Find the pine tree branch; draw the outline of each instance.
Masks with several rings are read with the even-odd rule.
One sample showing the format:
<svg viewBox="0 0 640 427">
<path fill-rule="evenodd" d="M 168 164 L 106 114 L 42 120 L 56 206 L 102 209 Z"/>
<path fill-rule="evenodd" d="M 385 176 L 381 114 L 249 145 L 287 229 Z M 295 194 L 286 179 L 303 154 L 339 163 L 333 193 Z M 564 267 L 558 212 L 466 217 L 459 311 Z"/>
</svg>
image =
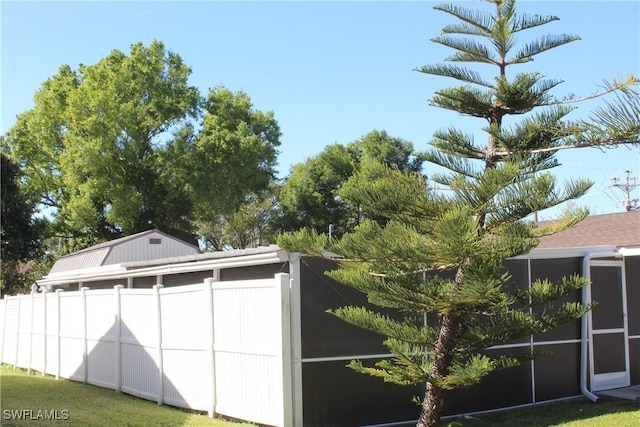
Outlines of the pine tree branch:
<svg viewBox="0 0 640 427">
<path fill-rule="evenodd" d="M 434 65 L 427 65 L 414 69 L 414 71 L 418 71 L 422 73 L 435 75 L 452 78 L 466 82 L 484 86 L 491 89 L 495 89 L 495 85 L 489 83 L 482 79 L 479 73 L 464 67 L 460 67 L 443 64 L 436 64 Z"/>
<path fill-rule="evenodd" d="M 459 52 L 444 60 L 449 61 L 480 62 L 496 65 L 500 65 L 498 59 L 494 57 L 491 51 L 485 46 L 472 40 L 464 39 L 458 39 L 447 36 L 442 36 L 431 39 L 431 41 L 451 48 Z"/>
<path fill-rule="evenodd" d="M 608 139 L 588 141 L 574 144 L 530 150 L 526 151 L 531 154 L 555 152 L 562 150 L 580 148 L 611 148 L 623 145 L 636 145 L 640 144 L 640 138 L 626 140 Z M 502 157 L 506 157 L 521 153 L 521 151 L 515 150 L 497 150 L 495 155 Z"/>
<path fill-rule="evenodd" d="M 508 129 L 504 126 L 498 127 L 490 127 L 484 130 L 499 141 L 499 146 L 505 149 L 516 151 L 525 147 L 528 149 L 544 148 L 561 145 L 559 142 L 565 139 L 569 136 L 575 134 L 577 127 L 562 120 L 577 107 L 557 106 L 549 108 L 542 112 L 537 112 L 525 118 Z"/>
<path fill-rule="evenodd" d="M 584 97 L 577 97 L 570 95 L 560 100 L 550 102 L 544 105 L 548 106 L 559 105 L 574 104 L 595 99 L 617 92 L 621 92 L 625 94 L 632 93 L 631 98 L 633 98 L 633 94 L 638 95 L 632 89 L 633 86 L 640 84 L 640 78 L 630 73 L 625 81 L 620 81 L 616 80 L 609 82 L 605 80 L 601 86 L 604 90 L 600 91 L 596 91 Z"/>
<path fill-rule="evenodd" d="M 440 151 L 432 151 L 425 153 L 425 160 L 431 163 L 436 164 L 456 173 L 472 178 L 476 178 L 482 175 L 482 170 L 475 167 L 467 158 L 451 154 L 441 149 Z"/>
<path fill-rule="evenodd" d="M 562 150 L 588 147 L 601 148 L 609 148 L 624 145 L 640 145 L 640 95 L 630 87 L 637 84 L 640 80 L 634 76 L 630 76 L 625 83 L 605 83 L 605 91 L 595 93 L 583 99 L 593 99 L 614 92 L 617 98 L 598 108 L 586 119 L 571 123 L 562 123 L 561 127 L 553 127 L 550 122 L 545 125 L 545 129 L 557 134 L 553 141 L 564 142 L 553 146 L 535 148 L 522 151 L 514 148 L 498 149 L 496 155 L 504 158 L 524 151 L 528 154 L 552 153 Z M 564 114 L 560 110 L 555 118 L 559 120 L 558 114 Z M 517 134 L 519 129 L 515 129 Z"/>
<path fill-rule="evenodd" d="M 514 33 L 539 26 L 547 24 L 554 21 L 558 21 L 560 19 L 558 17 L 550 15 L 545 16 L 537 15 L 522 15 L 516 19 L 512 25 L 511 29 L 513 33 Z"/>
<path fill-rule="evenodd" d="M 429 102 L 429 105 L 451 110 L 476 117 L 489 118 L 494 112 L 494 108 L 492 94 L 488 91 L 483 91 L 477 88 L 469 86 L 462 86 L 438 90 Z"/>
<path fill-rule="evenodd" d="M 505 61 L 507 65 L 523 63 L 534 60 L 532 57 L 546 51 L 574 41 L 580 40 L 581 37 L 564 34 L 561 35 L 546 35 L 537 40 L 522 47 L 518 53 L 513 57 Z"/>
<path fill-rule="evenodd" d="M 452 24 L 446 26 L 441 30 L 442 34 L 458 34 L 478 36 L 485 37 L 491 35 L 483 29 L 473 25 L 465 23 L 461 23 L 459 24 Z"/>
<path fill-rule="evenodd" d="M 491 28 L 493 20 L 491 15 L 485 12 L 475 10 L 471 10 L 466 8 L 451 4 L 443 4 L 432 7 L 436 10 L 444 12 L 452 15 L 475 28 L 482 33 L 487 35 L 491 34 Z"/>
</svg>

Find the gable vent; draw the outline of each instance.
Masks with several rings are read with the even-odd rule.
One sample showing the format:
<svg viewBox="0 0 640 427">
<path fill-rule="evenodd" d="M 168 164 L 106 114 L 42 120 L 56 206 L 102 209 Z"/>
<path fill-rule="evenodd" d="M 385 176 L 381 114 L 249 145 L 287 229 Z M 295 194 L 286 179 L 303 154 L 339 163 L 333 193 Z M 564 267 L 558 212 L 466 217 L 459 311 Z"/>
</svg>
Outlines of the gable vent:
<svg viewBox="0 0 640 427">
<path fill-rule="evenodd" d="M 161 238 L 149 238 L 149 244 L 153 244 L 155 245 L 163 243 Z"/>
</svg>

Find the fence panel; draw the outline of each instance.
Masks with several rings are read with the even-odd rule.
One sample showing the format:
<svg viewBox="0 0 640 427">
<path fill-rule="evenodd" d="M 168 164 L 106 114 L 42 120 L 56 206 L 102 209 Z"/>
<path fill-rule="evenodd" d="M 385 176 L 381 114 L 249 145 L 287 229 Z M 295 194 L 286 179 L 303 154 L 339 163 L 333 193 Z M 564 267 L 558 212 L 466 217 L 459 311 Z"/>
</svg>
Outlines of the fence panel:
<svg viewBox="0 0 640 427">
<path fill-rule="evenodd" d="M 0 360 L 4 363 L 9 363 L 13 364 L 15 360 L 16 348 L 16 342 L 18 326 L 18 301 L 16 297 L 6 297 L 1 301 L 3 310 L 2 317 L 2 335 L 1 339 L 2 347 L 0 350 Z"/>
<path fill-rule="evenodd" d="M 121 289 L 120 297 L 121 322 L 120 326 L 121 334 L 121 388 L 124 392 L 151 400 L 156 400 L 158 395 L 158 387 L 157 383 L 158 369 L 154 354 L 156 322 L 153 314 L 155 310 L 154 306 L 153 291 L 149 289 Z"/>
<path fill-rule="evenodd" d="M 163 374 L 164 401 L 174 406 L 204 410 L 208 408 L 211 392 L 210 376 L 206 373 L 210 370 L 207 363 L 206 342 L 206 309 L 203 284 L 192 285 L 160 289 L 159 294 L 161 311 L 160 316 L 162 334 L 161 351 Z"/>
<path fill-rule="evenodd" d="M 280 284 L 277 280 L 214 283 L 213 291 L 214 337 L 216 392 L 216 412 L 233 417 L 248 419 L 263 424 L 280 425 L 279 408 L 282 403 L 282 393 L 278 394 L 276 385 L 281 379 L 279 366 L 282 328 L 280 321 Z"/>
<path fill-rule="evenodd" d="M 31 353 L 30 349 L 31 341 L 32 311 L 32 300 L 30 296 L 18 295 L 18 325 L 17 348 L 16 360 L 14 365 L 18 367 L 27 369 L 29 368 Z"/>
<path fill-rule="evenodd" d="M 62 292 L 60 295 L 60 316 L 59 320 L 60 330 L 60 348 L 59 352 L 60 362 L 59 372 L 61 377 L 79 381 L 85 381 L 84 368 L 84 309 L 81 292 Z"/>
<path fill-rule="evenodd" d="M 46 305 L 45 328 L 46 341 L 45 362 L 46 364 L 44 373 L 56 376 L 59 376 L 58 367 L 60 362 L 59 359 L 59 319 L 60 315 L 58 307 L 58 300 L 60 292 L 48 292 L 43 295 L 45 295 Z"/>
<path fill-rule="evenodd" d="M 1 299 L 0 302 L 0 363 L 3 363 L 4 359 L 5 337 L 5 328 L 7 321 L 7 317 L 8 317 L 6 312 L 7 308 L 7 299 Z"/>
<path fill-rule="evenodd" d="M 30 352 L 28 370 L 35 370 L 43 373 L 45 369 L 46 346 L 45 341 L 45 321 L 46 309 L 45 304 L 46 300 L 45 294 L 38 294 L 32 295 L 27 299 L 31 300 L 31 321 L 32 323 L 30 337 Z"/>
<path fill-rule="evenodd" d="M 114 290 L 97 290 L 86 294 L 86 307 L 87 373 L 87 382 L 96 385 L 107 388 L 116 388 L 115 367 L 114 360 L 116 356 L 115 349 L 115 340 L 116 320 L 114 314 Z"/>
<path fill-rule="evenodd" d="M 279 426 L 288 425 L 290 385 L 288 274 L 279 274 L 273 279 L 230 282 L 214 282 L 170 288 L 138 289 L 88 290 L 10 297 L 0 301 L 1 336 L 0 360 L 20 367 L 122 391 L 143 398 L 177 406 L 216 413 L 256 423 Z"/>
</svg>

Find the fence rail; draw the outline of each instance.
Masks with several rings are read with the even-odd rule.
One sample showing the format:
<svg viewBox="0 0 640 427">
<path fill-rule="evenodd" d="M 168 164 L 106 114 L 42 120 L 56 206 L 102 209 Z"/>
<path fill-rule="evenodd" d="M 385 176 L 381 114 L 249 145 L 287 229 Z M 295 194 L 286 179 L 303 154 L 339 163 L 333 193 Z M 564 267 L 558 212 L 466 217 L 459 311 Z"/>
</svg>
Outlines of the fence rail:
<svg viewBox="0 0 640 427">
<path fill-rule="evenodd" d="M 289 274 L 277 274 L 273 279 L 221 282 L 206 279 L 204 283 L 168 288 L 157 285 L 150 289 L 128 289 L 119 285 L 110 290 L 60 291 L 3 298 L 0 302 L 1 339 L 0 360 L 16 367 L 112 389 L 164 404 L 204 411 L 211 416 L 218 414 L 266 425 L 283 426 L 292 424 L 292 396 Z"/>
</svg>

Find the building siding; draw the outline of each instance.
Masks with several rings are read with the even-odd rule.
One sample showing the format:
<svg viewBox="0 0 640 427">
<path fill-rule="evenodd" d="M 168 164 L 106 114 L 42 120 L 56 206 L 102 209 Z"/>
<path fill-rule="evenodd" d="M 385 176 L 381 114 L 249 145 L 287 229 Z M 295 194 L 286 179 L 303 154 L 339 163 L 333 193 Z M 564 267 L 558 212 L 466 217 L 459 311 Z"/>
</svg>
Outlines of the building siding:
<svg viewBox="0 0 640 427">
<path fill-rule="evenodd" d="M 150 260 L 197 254 L 198 250 L 193 246 L 165 234 L 158 232 L 153 232 L 125 242 L 113 246 L 103 264 L 104 265 L 116 264 L 133 261 L 137 261 Z M 158 244 L 150 243 L 153 241 L 159 241 Z"/>
<path fill-rule="evenodd" d="M 114 265 L 124 263 L 140 261 L 146 261 L 199 254 L 199 250 L 197 247 L 157 230 L 151 230 L 134 235 L 102 243 L 60 258 L 54 263 L 49 275 L 82 270 L 108 265 Z"/>
</svg>

